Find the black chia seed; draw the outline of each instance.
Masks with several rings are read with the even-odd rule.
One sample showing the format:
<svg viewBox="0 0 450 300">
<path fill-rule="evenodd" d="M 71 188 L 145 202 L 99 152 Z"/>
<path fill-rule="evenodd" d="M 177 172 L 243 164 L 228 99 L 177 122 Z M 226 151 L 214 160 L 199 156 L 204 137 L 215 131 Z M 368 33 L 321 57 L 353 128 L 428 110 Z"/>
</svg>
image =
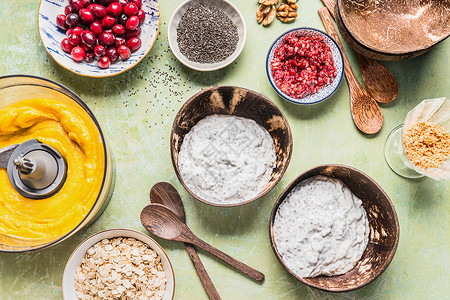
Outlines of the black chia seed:
<svg viewBox="0 0 450 300">
<path fill-rule="evenodd" d="M 239 38 L 237 27 L 229 17 L 221 11 L 213 7 L 204 6 L 200 3 L 187 9 L 181 18 L 177 28 L 177 41 L 180 52 L 190 60 L 199 63 L 216 63 L 227 59 L 236 49 Z"/>
</svg>

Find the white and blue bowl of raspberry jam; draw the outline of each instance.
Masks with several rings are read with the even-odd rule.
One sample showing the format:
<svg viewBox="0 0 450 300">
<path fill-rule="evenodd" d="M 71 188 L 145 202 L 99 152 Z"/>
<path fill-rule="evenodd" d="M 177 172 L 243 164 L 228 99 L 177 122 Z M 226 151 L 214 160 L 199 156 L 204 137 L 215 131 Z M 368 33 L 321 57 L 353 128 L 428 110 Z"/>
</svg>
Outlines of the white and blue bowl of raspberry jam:
<svg viewBox="0 0 450 300">
<path fill-rule="evenodd" d="M 306 105 L 319 103 L 327 99 L 337 90 L 341 83 L 344 71 L 343 59 L 342 54 L 338 46 L 332 38 L 325 33 L 316 29 L 310 28 L 295 28 L 284 33 L 275 40 L 269 50 L 266 61 L 266 70 L 269 81 L 276 92 L 284 99 L 293 103 Z"/>
</svg>

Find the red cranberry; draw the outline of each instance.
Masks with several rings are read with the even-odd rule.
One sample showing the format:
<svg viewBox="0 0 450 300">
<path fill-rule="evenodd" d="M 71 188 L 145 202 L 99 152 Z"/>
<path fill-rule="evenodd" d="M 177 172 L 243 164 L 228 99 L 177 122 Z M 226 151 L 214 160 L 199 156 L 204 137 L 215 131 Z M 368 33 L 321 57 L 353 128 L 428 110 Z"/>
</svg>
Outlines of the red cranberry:
<svg viewBox="0 0 450 300">
<path fill-rule="evenodd" d="M 72 59 L 79 62 L 80 61 L 82 61 L 85 56 L 85 50 L 81 47 L 74 47 L 71 52 Z"/>
<path fill-rule="evenodd" d="M 99 2 L 104 6 L 106 7 L 113 2 L 115 2 L 115 0 L 100 0 L 97 2 Z"/>
<path fill-rule="evenodd" d="M 108 15 L 106 16 L 102 19 L 102 26 L 105 28 L 112 28 L 116 23 L 116 19 L 113 17 Z"/>
<path fill-rule="evenodd" d="M 94 2 L 91 0 L 82 0 L 84 7 L 86 8 Z"/>
<path fill-rule="evenodd" d="M 116 0 L 116 2 L 118 2 L 122 7 L 126 5 L 128 2 L 128 0 Z"/>
<path fill-rule="evenodd" d="M 103 33 L 99 35 L 98 40 L 101 45 L 108 46 L 113 44 L 115 40 L 115 38 L 113 34 L 103 32 Z"/>
<path fill-rule="evenodd" d="M 107 9 L 110 15 L 115 17 L 121 14 L 122 10 L 122 6 L 118 3 L 116 2 L 114 2 L 110 4 Z"/>
<path fill-rule="evenodd" d="M 102 32 L 110 34 L 114 34 L 113 29 L 106 29 Z"/>
<path fill-rule="evenodd" d="M 78 11 L 83 8 L 84 8 L 84 4 L 82 0 L 69 0 L 69 3 L 72 7 L 74 11 Z"/>
<path fill-rule="evenodd" d="M 83 42 L 90 47 L 94 46 L 96 42 L 96 38 L 92 32 L 88 30 L 83 30 L 80 36 Z"/>
<path fill-rule="evenodd" d="M 140 38 L 136 37 L 132 37 L 132 38 L 128 40 L 127 45 L 133 52 L 141 47 L 141 42 Z"/>
<path fill-rule="evenodd" d="M 130 2 L 134 3 L 139 8 L 137 9 L 141 9 L 142 5 L 142 1 L 140 0 L 130 0 Z"/>
<path fill-rule="evenodd" d="M 124 13 L 128 16 L 135 16 L 137 13 L 139 9 L 137 5 L 136 4 L 131 2 L 132 3 L 127 3 L 123 8 Z"/>
<path fill-rule="evenodd" d="M 80 8 L 79 15 L 80 17 L 82 22 L 85 24 L 89 24 L 93 22 L 94 22 L 95 18 L 94 14 L 89 9 L 85 8 L 81 9 Z"/>
<path fill-rule="evenodd" d="M 114 43 L 114 47 L 119 48 L 119 46 L 124 45 L 126 45 L 126 40 L 124 38 L 120 37 L 116 37 Z"/>
<path fill-rule="evenodd" d="M 125 26 L 127 30 L 132 30 L 136 29 L 139 24 L 139 20 L 137 16 L 131 16 L 127 21 Z"/>
<path fill-rule="evenodd" d="M 91 32 L 96 36 L 98 36 L 102 33 L 103 29 L 103 28 L 100 22 L 98 21 L 93 21 L 95 22 L 91 23 L 90 28 Z"/>
<path fill-rule="evenodd" d="M 132 31 L 128 31 L 127 29 L 126 35 L 126 39 L 130 39 L 130 38 L 139 36 L 141 32 L 141 27 L 140 29 L 139 27 Z"/>
<path fill-rule="evenodd" d="M 100 57 L 105 56 L 106 52 L 106 48 L 102 45 L 97 45 L 94 49 L 94 54 L 98 57 Z"/>
<path fill-rule="evenodd" d="M 62 50 L 68 53 L 70 53 L 73 47 L 69 42 L 67 38 L 64 38 L 61 43 L 61 46 Z"/>
<path fill-rule="evenodd" d="M 120 24 L 124 26 L 125 26 L 128 19 L 128 17 L 123 13 L 119 15 L 117 19 L 118 19 L 118 24 Z"/>
<path fill-rule="evenodd" d="M 69 13 L 73 12 L 73 9 L 71 5 L 67 5 L 65 8 L 65 14 L 68 15 Z"/>
<path fill-rule="evenodd" d="M 119 55 L 117 49 L 118 48 L 113 47 L 109 47 L 109 49 L 108 47 L 106 51 L 106 55 L 109 59 L 110 57 L 111 62 L 115 62 L 118 59 Z"/>
<path fill-rule="evenodd" d="M 124 26 L 120 24 L 116 24 L 115 26 L 114 24 L 113 31 L 115 35 L 121 35 L 125 34 L 126 31 Z"/>
<path fill-rule="evenodd" d="M 88 62 L 92 62 L 94 60 L 95 56 L 93 52 L 91 51 L 87 52 L 85 54 L 85 61 Z"/>
<path fill-rule="evenodd" d="M 78 14 L 74 13 L 71 13 L 66 16 L 66 24 L 71 27 L 77 26 L 79 22 L 79 18 Z"/>
<path fill-rule="evenodd" d="M 84 43 L 82 42 L 80 45 L 81 49 L 82 47 L 84 51 L 87 52 L 92 50 L 91 47 L 90 47 Z"/>
<path fill-rule="evenodd" d="M 66 34 L 68 37 L 71 33 L 72 34 L 80 35 L 83 30 L 81 27 L 77 26 L 78 27 L 70 28 L 71 29 L 67 30 Z"/>
<path fill-rule="evenodd" d="M 145 18 L 145 12 L 143 10 L 139 10 L 137 13 L 137 17 L 139 18 L 139 24 L 142 24 Z"/>
<path fill-rule="evenodd" d="M 80 35 L 74 34 L 73 33 L 69 35 L 67 39 L 68 39 L 69 43 L 74 46 L 76 46 L 80 45 L 81 41 L 81 39 Z"/>
<path fill-rule="evenodd" d="M 103 69 L 105 69 L 109 67 L 111 63 L 110 59 L 106 56 L 104 56 L 100 58 L 98 62 L 98 66 Z"/>
<path fill-rule="evenodd" d="M 124 45 L 122 45 L 118 47 L 118 51 L 117 49 L 119 56 L 123 59 L 121 60 L 126 60 L 130 58 L 131 54 L 131 50 L 126 46 Z"/>
<path fill-rule="evenodd" d="M 101 19 L 102 19 L 107 16 L 107 11 L 106 7 L 103 6 L 99 4 L 94 4 L 90 5 L 92 13 L 93 13 L 96 18 Z"/>
<path fill-rule="evenodd" d="M 56 23 L 58 27 L 64 31 L 69 29 L 69 25 L 67 24 L 66 23 L 66 15 L 62 14 L 58 14 L 56 18 Z"/>
</svg>

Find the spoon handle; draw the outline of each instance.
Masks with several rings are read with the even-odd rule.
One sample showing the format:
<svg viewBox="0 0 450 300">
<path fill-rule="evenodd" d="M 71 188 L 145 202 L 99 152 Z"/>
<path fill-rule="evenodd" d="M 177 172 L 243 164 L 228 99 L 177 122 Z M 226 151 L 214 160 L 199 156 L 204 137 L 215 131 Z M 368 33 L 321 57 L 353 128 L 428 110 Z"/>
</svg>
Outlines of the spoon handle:
<svg viewBox="0 0 450 300">
<path fill-rule="evenodd" d="M 191 244 L 187 243 L 184 243 L 186 249 L 201 281 L 208 296 L 210 300 L 221 300 L 221 298 L 218 293 L 214 285 L 198 255 L 195 248 Z"/>
<path fill-rule="evenodd" d="M 363 88 L 356 78 L 351 68 L 343 47 L 338 36 L 329 12 L 326 7 L 321 7 L 318 11 L 323 23 L 325 28 L 328 33 L 333 39 L 341 50 L 344 62 L 344 69 L 345 73 L 351 93 L 360 92 Z"/>
<path fill-rule="evenodd" d="M 326 8 L 327 6 L 328 11 L 329 11 L 333 18 L 335 18 L 335 11 L 334 13 L 335 5 L 335 0 L 322 0 L 322 4 L 323 3 Z"/>
<path fill-rule="evenodd" d="M 220 259 L 241 272 L 246 275 L 259 282 L 262 282 L 264 279 L 264 274 L 258 271 L 235 259 L 214 247 L 208 244 L 193 234 L 188 236 L 189 242 L 199 247 Z"/>
</svg>

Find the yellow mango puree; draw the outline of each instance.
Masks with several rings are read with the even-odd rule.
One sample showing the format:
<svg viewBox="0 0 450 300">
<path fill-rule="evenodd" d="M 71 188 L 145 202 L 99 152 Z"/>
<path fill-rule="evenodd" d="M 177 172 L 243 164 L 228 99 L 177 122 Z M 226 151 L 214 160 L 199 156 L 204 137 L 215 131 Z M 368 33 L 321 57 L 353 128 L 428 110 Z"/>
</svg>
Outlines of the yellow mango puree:
<svg viewBox="0 0 450 300">
<path fill-rule="evenodd" d="M 67 178 L 61 190 L 50 198 L 34 200 L 21 196 L 12 186 L 7 175 L 6 169 L 0 169 L 0 234 L 26 239 L 50 239 L 59 237 L 66 234 L 77 226 L 92 208 L 101 188 L 104 170 L 104 151 L 99 132 L 95 124 L 80 107 L 72 106 L 54 100 L 40 99 L 30 99 L 21 101 L 10 106 L 0 109 L 0 148 L 25 142 L 32 139 L 36 139 L 58 150 L 65 159 L 68 167 L 67 172 Z"/>
</svg>

